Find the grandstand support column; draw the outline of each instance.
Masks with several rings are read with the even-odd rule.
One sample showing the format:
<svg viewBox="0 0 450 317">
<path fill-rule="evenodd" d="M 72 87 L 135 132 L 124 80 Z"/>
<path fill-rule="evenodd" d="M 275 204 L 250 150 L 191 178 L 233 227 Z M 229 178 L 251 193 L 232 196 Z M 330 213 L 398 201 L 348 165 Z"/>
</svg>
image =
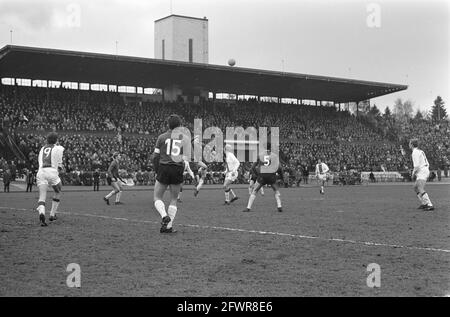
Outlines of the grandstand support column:
<svg viewBox="0 0 450 317">
<path fill-rule="evenodd" d="M 78 88 L 77 99 L 78 101 L 78 105 L 80 105 L 80 97 L 81 99 L 80 93 L 81 95 L 80 87 L 80 83 L 77 83 Z"/>
<path fill-rule="evenodd" d="M 47 81 L 46 94 L 46 105 L 49 105 L 50 101 L 49 99 L 50 99 L 49 83 L 48 79 Z"/>
<path fill-rule="evenodd" d="M 357 101 L 356 104 L 356 116 L 360 115 L 359 114 L 359 101 Z"/>
</svg>

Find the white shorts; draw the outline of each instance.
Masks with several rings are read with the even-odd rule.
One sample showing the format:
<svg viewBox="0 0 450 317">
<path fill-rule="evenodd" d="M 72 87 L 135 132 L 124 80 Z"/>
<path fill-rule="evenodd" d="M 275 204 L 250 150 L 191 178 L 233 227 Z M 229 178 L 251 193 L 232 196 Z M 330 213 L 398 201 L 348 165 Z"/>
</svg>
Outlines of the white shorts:
<svg viewBox="0 0 450 317">
<path fill-rule="evenodd" d="M 427 181 L 430 173 L 429 170 L 430 169 L 425 168 L 427 169 L 422 169 L 417 172 L 416 175 L 416 179 L 418 180 L 422 180 Z"/>
<path fill-rule="evenodd" d="M 237 179 L 238 175 L 238 172 L 227 172 L 225 176 L 225 181 L 228 181 L 226 180 L 233 182 Z"/>
<path fill-rule="evenodd" d="M 327 174 L 318 174 L 318 180 L 322 181 L 326 181 L 327 179 Z"/>
<path fill-rule="evenodd" d="M 52 168 L 43 168 L 38 171 L 36 179 L 37 183 L 38 186 L 43 185 L 47 185 L 54 186 L 60 183 L 61 182 L 58 171 Z"/>
</svg>

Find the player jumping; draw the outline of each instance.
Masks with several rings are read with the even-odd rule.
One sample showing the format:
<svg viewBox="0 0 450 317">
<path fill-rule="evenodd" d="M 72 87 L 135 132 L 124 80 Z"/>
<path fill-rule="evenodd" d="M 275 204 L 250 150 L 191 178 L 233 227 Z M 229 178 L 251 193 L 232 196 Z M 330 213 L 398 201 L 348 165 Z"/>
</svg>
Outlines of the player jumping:
<svg viewBox="0 0 450 317">
<path fill-rule="evenodd" d="M 320 194 L 324 195 L 324 189 L 325 183 L 327 179 L 327 174 L 329 170 L 329 168 L 325 163 L 324 164 L 320 158 L 318 161 L 318 165 L 317 163 L 315 173 L 318 181 L 321 185 Z"/>
<path fill-rule="evenodd" d="M 168 119 L 169 130 L 158 137 L 154 152 L 153 162 L 155 170 L 157 174 L 154 192 L 154 205 L 162 219 L 160 233 L 176 233 L 172 226 L 177 212 L 177 197 L 180 191 L 180 187 L 183 180 L 184 162 L 180 157 L 185 140 L 180 136 L 173 138 L 172 131 L 181 125 L 181 118 L 177 115 L 171 115 Z M 170 203 L 167 210 L 163 201 L 164 192 L 169 188 L 170 192 Z"/>
<path fill-rule="evenodd" d="M 254 188 L 249 198 L 247 208 L 242 211 L 245 212 L 250 212 L 254 201 L 256 197 L 257 192 L 265 185 L 271 186 L 274 192 L 275 197 L 278 211 L 282 213 L 282 207 L 279 189 L 277 182 L 277 178 L 281 179 L 283 174 L 279 162 L 279 157 L 274 153 L 268 151 L 263 157 L 263 162 L 258 158 L 257 162 L 254 163 L 252 167 L 252 172 L 254 175 L 258 175 Z"/>
<path fill-rule="evenodd" d="M 238 170 L 240 163 L 233 153 L 231 145 L 227 144 L 224 149 L 226 157 L 226 163 L 225 180 L 223 186 L 225 193 L 225 205 L 228 205 L 237 200 L 238 198 L 230 187 L 231 184 L 237 179 L 238 175 Z M 233 197 L 230 201 L 230 193 L 231 193 Z"/>
<path fill-rule="evenodd" d="M 39 189 L 39 197 L 37 210 L 39 213 L 39 218 L 41 226 L 47 226 L 45 215 L 45 206 L 47 190 L 48 185 L 52 186 L 54 192 L 49 221 L 54 221 L 57 219 L 56 214 L 60 201 L 62 186 L 59 176 L 59 172 L 62 168 L 62 162 L 64 147 L 56 144 L 58 137 L 56 133 L 52 132 L 47 137 L 47 144 L 41 148 L 38 158 L 39 168 L 37 175 L 37 185 Z"/>
<path fill-rule="evenodd" d="M 421 203 L 419 209 L 422 209 L 426 211 L 431 211 L 435 209 L 428 195 L 425 191 L 425 187 L 429 174 L 429 164 L 425 154 L 422 150 L 418 149 L 418 139 L 413 139 L 409 141 L 409 146 L 412 151 L 412 157 L 414 168 L 412 175 L 413 179 L 416 179 L 414 187 L 417 196 Z"/>
<path fill-rule="evenodd" d="M 120 201 L 122 190 L 122 183 L 126 183 L 119 177 L 119 163 L 121 156 L 117 151 L 113 155 L 113 159 L 108 169 L 108 175 L 107 179 L 108 183 L 112 186 L 113 190 L 103 198 L 107 205 L 110 205 L 109 198 L 116 194 L 115 201 L 115 205 L 119 205 L 124 204 Z"/>
</svg>

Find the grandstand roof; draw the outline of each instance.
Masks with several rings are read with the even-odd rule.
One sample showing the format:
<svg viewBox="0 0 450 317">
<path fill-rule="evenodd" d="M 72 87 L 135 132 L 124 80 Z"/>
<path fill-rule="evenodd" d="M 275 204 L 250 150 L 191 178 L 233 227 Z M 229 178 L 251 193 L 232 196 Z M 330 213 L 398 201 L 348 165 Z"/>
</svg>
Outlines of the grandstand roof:
<svg viewBox="0 0 450 317">
<path fill-rule="evenodd" d="M 24 78 L 73 82 L 80 82 L 128 86 L 162 88 L 169 87 L 175 85 L 182 89 L 189 90 L 205 89 L 209 91 L 253 95 L 340 102 L 340 103 L 361 101 L 407 89 L 406 85 L 383 83 L 303 74 L 196 63 L 94 53 L 7 45 L 0 49 L 0 77 Z"/>
</svg>

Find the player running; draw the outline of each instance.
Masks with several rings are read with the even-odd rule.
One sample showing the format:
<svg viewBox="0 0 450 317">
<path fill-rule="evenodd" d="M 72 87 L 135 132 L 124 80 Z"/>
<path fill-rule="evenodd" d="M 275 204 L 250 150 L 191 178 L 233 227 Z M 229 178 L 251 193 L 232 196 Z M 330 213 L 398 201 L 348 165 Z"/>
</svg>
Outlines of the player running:
<svg viewBox="0 0 450 317">
<path fill-rule="evenodd" d="M 39 168 L 37 175 L 37 185 L 39 189 L 39 197 L 37 210 L 39 213 L 40 226 L 47 226 L 45 215 L 46 210 L 45 209 L 46 198 L 48 185 L 52 186 L 54 192 L 49 220 L 54 221 L 57 219 L 56 214 L 60 201 L 62 185 L 59 175 L 59 171 L 62 170 L 62 163 L 64 147 L 56 144 L 58 137 L 55 132 L 51 132 L 47 137 L 47 144 L 41 148 L 38 158 Z"/>
<path fill-rule="evenodd" d="M 108 183 L 112 186 L 113 190 L 103 198 L 107 205 L 110 205 L 109 198 L 116 194 L 115 201 L 115 205 L 119 205 L 124 204 L 120 201 L 122 190 L 122 183 L 126 183 L 119 177 L 119 162 L 121 157 L 120 153 L 116 152 L 113 155 L 113 159 L 108 169 L 108 174 L 107 179 Z"/>
<path fill-rule="evenodd" d="M 412 177 L 416 179 L 414 187 L 416 194 L 421 203 L 418 209 L 422 209 L 426 211 L 431 211 L 435 209 L 428 195 L 425 191 L 425 186 L 430 173 L 429 170 L 429 165 L 428 161 L 424 152 L 418 148 L 418 139 L 413 139 L 409 141 L 409 146 L 412 151 L 412 157 L 414 168 L 412 173 Z"/>
<path fill-rule="evenodd" d="M 224 149 L 226 157 L 226 165 L 225 178 L 223 186 L 225 193 L 225 205 L 228 205 L 235 201 L 239 199 L 232 189 L 231 190 L 230 185 L 237 179 L 238 175 L 238 170 L 240 163 L 233 153 L 231 145 L 227 144 Z M 231 193 L 233 197 L 230 201 L 230 193 Z"/>
<path fill-rule="evenodd" d="M 183 177 L 183 181 L 180 185 L 180 191 L 177 198 L 177 201 L 181 203 L 182 201 L 182 194 L 183 190 L 184 176 L 186 175 L 190 175 L 190 176 L 195 183 L 196 181 L 196 179 L 194 173 L 191 168 L 189 162 L 184 157 L 184 166 Z"/>
<path fill-rule="evenodd" d="M 196 184 L 194 192 L 194 195 L 196 198 L 205 181 L 207 172 L 207 165 L 204 163 L 200 161 L 196 163 L 198 167 L 198 169 L 196 175 L 195 174 L 196 180 Z"/>
<path fill-rule="evenodd" d="M 173 138 L 172 131 L 181 126 L 181 118 L 177 115 L 171 115 L 168 119 L 169 130 L 158 137 L 154 151 L 153 164 L 157 174 L 154 192 L 154 204 L 155 208 L 161 216 L 162 220 L 160 233 L 174 233 L 177 231 L 173 229 L 173 224 L 177 211 L 177 197 L 180 191 L 181 184 L 183 181 L 184 161 L 180 158 L 184 144 L 189 144 L 181 135 Z M 170 192 L 170 202 L 167 211 L 163 200 L 164 193 L 169 188 Z"/>
<path fill-rule="evenodd" d="M 329 170 L 329 168 L 325 163 L 324 164 L 320 158 L 318 161 L 318 164 L 316 164 L 316 169 L 315 171 L 316 177 L 318 181 L 321 185 L 320 194 L 324 195 L 324 188 L 327 177 Z"/>
<path fill-rule="evenodd" d="M 282 179 L 283 174 L 279 162 L 279 157 L 274 153 L 268 151 L 263 157 L 263 162 L 258 158 L 257 162 L 252 165 L 252 173 L 257 174 L 257 179 L 255 183 L 254 188 L 249 198 L 247 208 L 242 211 L 245 212 L 250 212 L 254 201 L 256 197 L 257 192 L 265 185 L 271 186 L 274 192 L 275 197 L 278 211 L 282 213 L 282 207 L 278 183 L 277 182 L 277 178 Z"/>
</svg>

